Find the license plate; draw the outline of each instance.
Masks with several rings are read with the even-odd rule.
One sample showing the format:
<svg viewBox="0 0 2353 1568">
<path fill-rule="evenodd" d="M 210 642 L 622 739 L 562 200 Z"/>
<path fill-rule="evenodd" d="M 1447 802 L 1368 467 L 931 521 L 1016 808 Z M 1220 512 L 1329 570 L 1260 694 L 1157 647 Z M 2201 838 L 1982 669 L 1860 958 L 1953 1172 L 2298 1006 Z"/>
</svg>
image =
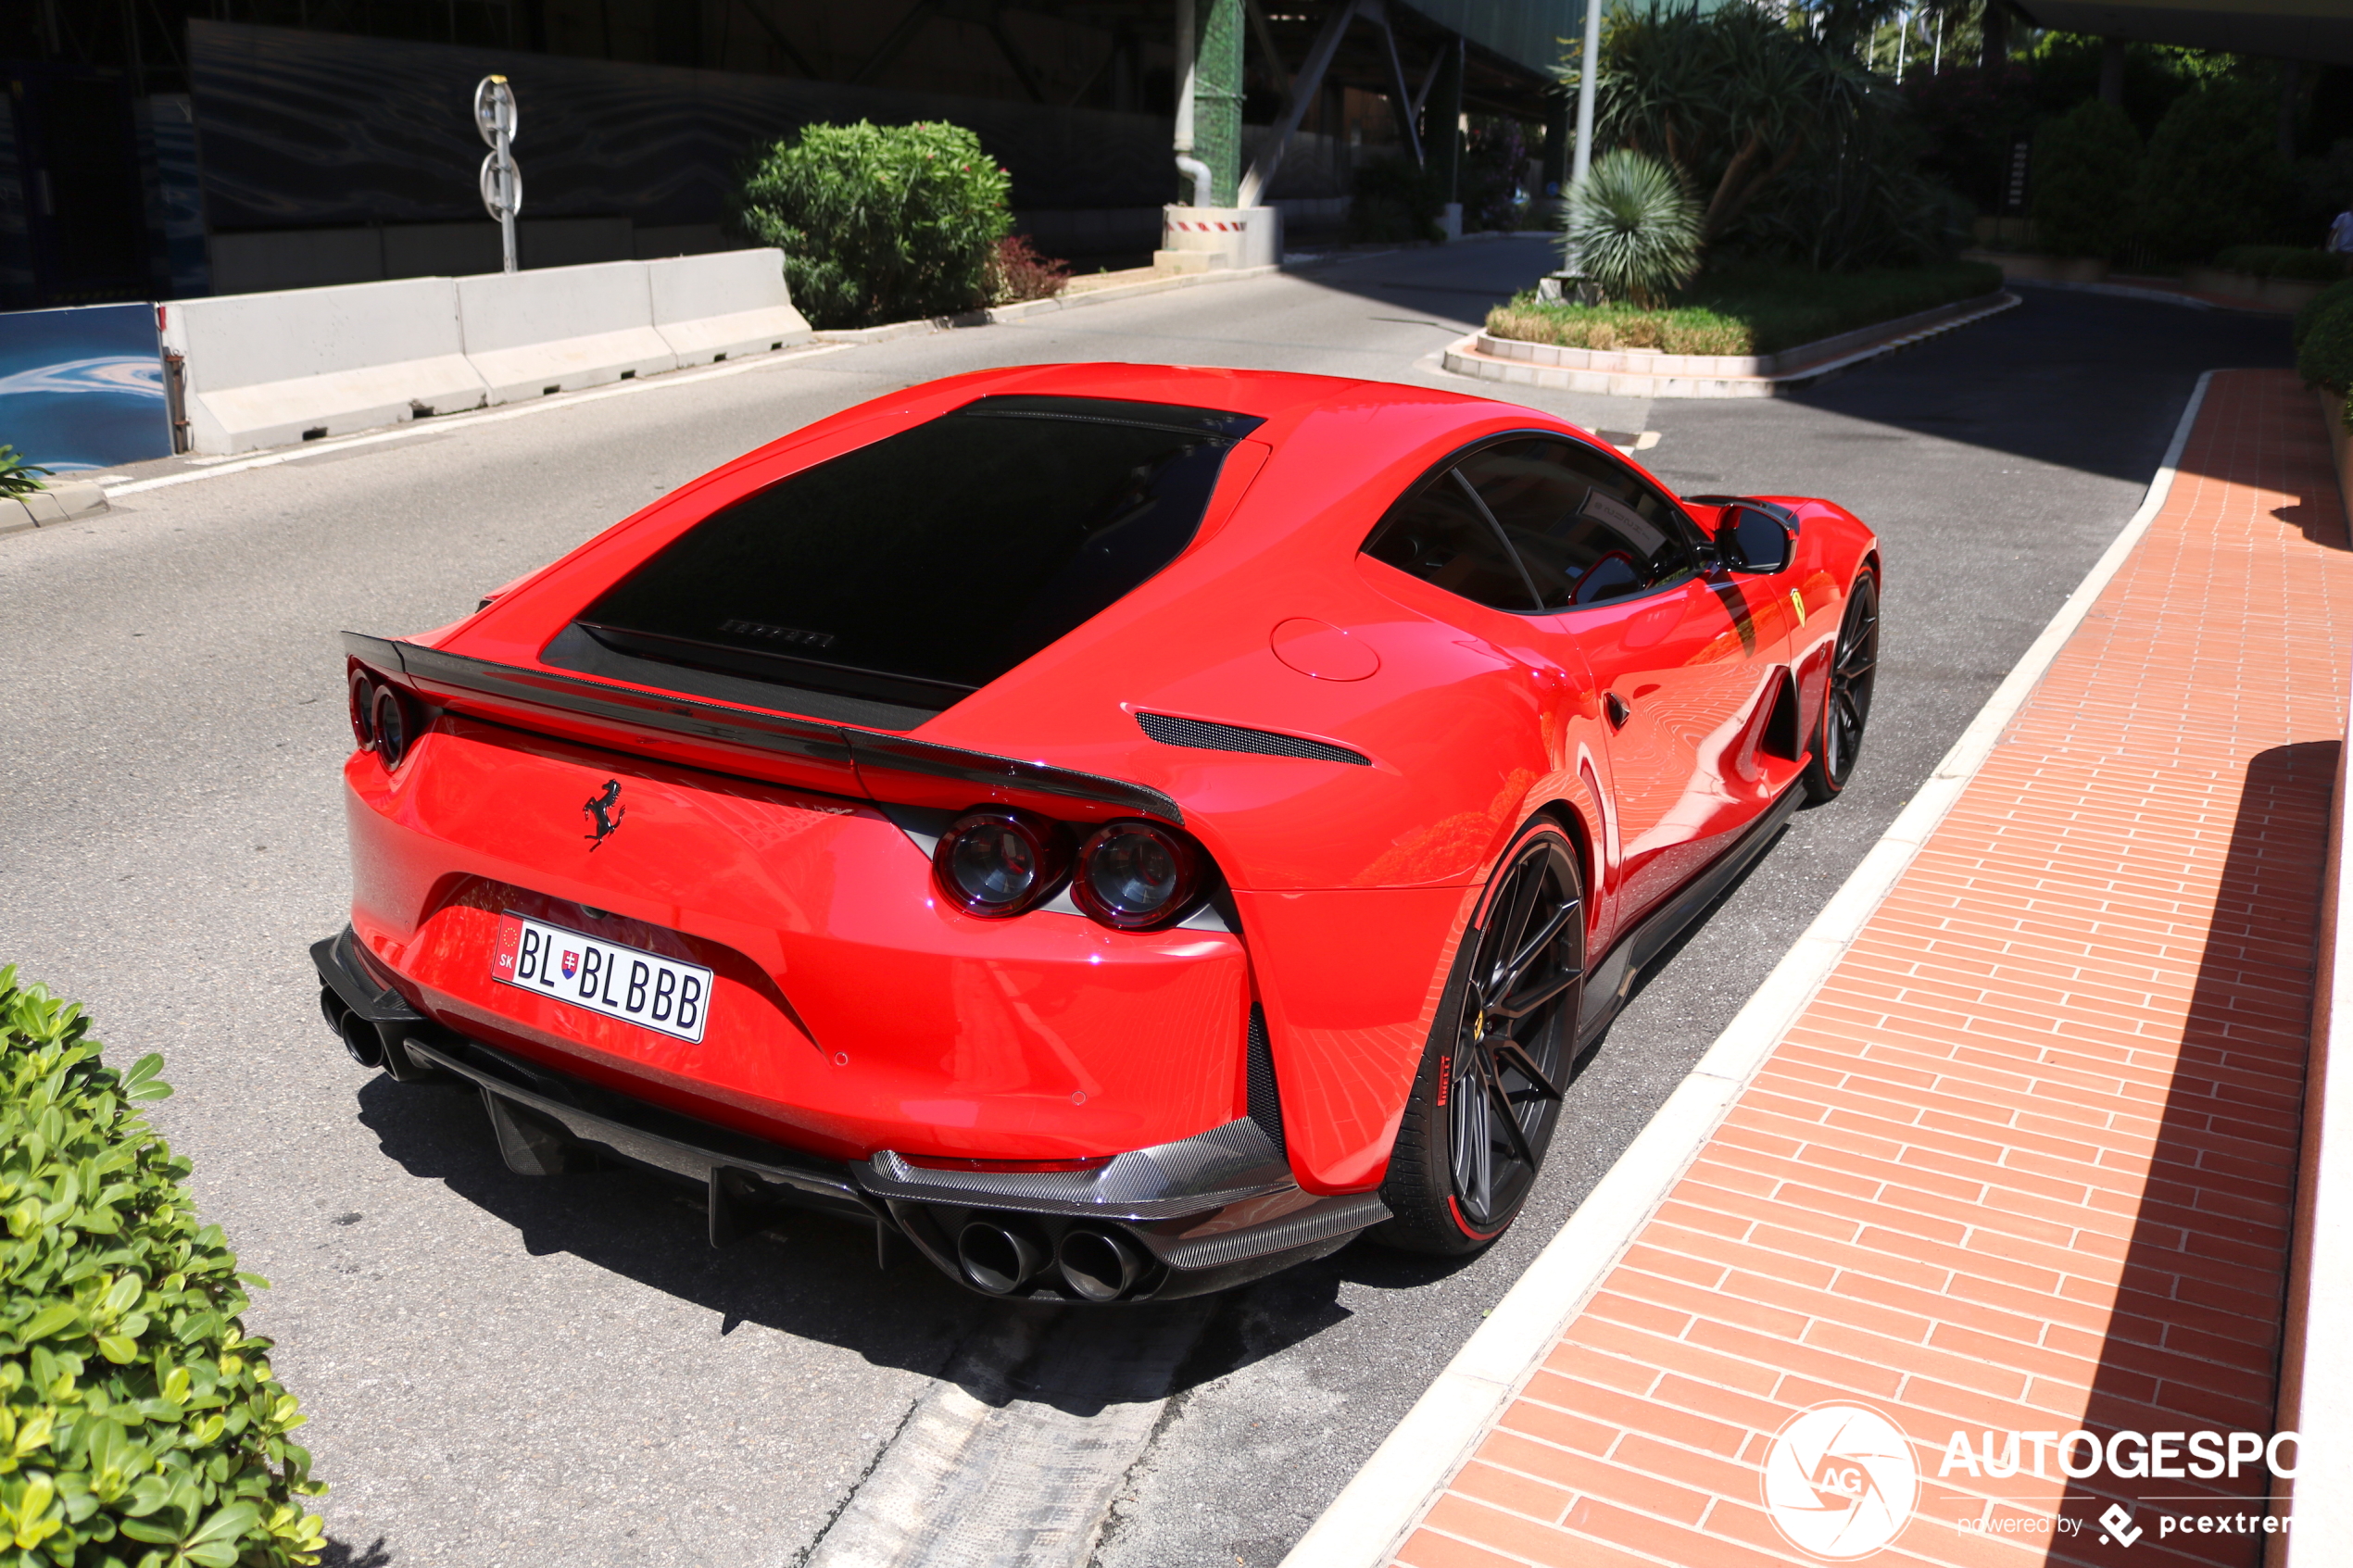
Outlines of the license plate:
<svg viewBox="0 0 2353 1568">
<path fill-rule="evenodd" d="M 691 1042 L 700 1042 L 707 1020 L 714 976 L 711 970 L 509 913 L 501 915 L 498 944 L 492 966 L 494 980 Z"/>
</svg>

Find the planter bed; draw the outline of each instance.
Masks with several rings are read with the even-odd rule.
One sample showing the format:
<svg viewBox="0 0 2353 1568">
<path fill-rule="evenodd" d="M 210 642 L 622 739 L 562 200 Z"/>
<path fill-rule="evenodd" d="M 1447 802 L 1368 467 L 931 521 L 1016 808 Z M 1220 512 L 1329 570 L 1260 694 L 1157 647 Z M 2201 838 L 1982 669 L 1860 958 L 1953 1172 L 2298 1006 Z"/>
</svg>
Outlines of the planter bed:
<svg viewBox="0 0 2353 1568">
<path fill-rule="evenodd" d="M 1571 348 L 1500 337 L 1483 331 L 1452 345 L 1442 353 L 1445 370 L 1482 379 L 1560 390 L 1634 395 L 1700 397 L 1768 396 L 1818 379 L 1852 364 L 2007 308 L 2019 302 L 2015 295 L 1999 291 L 1940 306 L 1765 355 L 1671 355 L 1657 350 Z"/>
</svg>

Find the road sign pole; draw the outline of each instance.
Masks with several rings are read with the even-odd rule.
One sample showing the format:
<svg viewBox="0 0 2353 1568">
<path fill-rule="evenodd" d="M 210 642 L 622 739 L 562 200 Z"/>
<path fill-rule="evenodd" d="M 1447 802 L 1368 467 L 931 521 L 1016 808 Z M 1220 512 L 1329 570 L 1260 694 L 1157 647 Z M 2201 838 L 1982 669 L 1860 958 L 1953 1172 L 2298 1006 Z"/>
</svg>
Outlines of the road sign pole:
<svg viewBox="0 0 2353 1568">
<path fill-rule="evenodd" d="M 509 202 L 502 202 L 498 214 L 501 230 L 503 270 L 511 275 L 518 270 L 516 233 L 516 206 Z M 510 138 L 502 123 L 496 145 L 496 156 L 503 172 L 513 169 Z"/>
<path fill-rule="evenodd" d="M 510 149 L 519 130 L 519 117 L 513 89 L 505 77 L 494 74 L 478 82 L 472 105 L 476 127 L 491 150 L 482 165 L 479 179 L 480 192 L 487 211 L 500 224 L 503 270 L 509 275 L 518 270 L 516 223 L 522 199 L 521 174 Z"/>
</svg>

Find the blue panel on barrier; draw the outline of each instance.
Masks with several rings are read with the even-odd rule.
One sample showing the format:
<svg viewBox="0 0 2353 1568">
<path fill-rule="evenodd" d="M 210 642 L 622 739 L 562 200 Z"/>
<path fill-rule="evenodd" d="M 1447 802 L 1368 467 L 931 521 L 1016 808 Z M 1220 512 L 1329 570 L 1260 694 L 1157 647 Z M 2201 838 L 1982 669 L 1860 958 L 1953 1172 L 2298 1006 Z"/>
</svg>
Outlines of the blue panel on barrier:
<svg viewBox="0 0 2353 1568">
<path fill-rule="evenodd" d="M 118 304 L 0 314 L 0 444 L 11 445 L 26 461 L 57 470 L 101 468 L 171 455 L 171 439 L 154 306 L 146 304 Z"/>
</svg>

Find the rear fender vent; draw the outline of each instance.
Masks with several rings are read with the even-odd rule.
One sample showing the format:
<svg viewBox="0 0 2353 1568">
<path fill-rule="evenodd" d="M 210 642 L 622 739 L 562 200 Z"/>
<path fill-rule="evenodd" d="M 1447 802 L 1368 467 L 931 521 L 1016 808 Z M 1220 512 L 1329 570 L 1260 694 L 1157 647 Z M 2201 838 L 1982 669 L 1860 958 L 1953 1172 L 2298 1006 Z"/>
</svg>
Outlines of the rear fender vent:
<svg viewBox="0 0 2353 1568">
<path fill-rule="evenodd" d="M 1342 746 L 1268 731 L 1151 713 L 1137 713 L 1139 724 L 1150 738 L 1166 745 L 1368 766 L 1371 760 L 1362 753 Z"/>
<path fill-rule="evenodd" d="M 1774 703 L 1768 719 L 1763 736 L 1763 749 L 1769 755 L 1784 760 L 1796 761 L 1803 756 L 1796 690 L 1790 676 L 1784 671 L 1780 678 Z"/>
<path fill-rule="evenodd" d="M 1254 1001 L 1250 1010 L 1247 1043 L 1247 1105 L 1249 1117 L 1259 1126 L 1278 1152 L 1286 1150 L 1279 1095 L 1262 1006 Z"/>
</svg>

